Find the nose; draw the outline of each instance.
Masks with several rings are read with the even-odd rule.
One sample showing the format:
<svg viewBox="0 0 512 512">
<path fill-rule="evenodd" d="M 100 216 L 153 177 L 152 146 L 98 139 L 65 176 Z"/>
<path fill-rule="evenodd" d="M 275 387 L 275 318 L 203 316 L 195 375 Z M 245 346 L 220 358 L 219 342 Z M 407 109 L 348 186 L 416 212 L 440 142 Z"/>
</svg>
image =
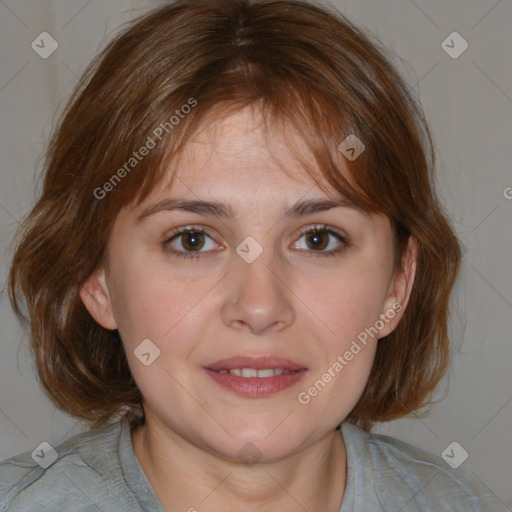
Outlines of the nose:
<svg viewBox="0 0 512 512">
<path fill-rule="evenodd" d="M 273 331 L 281 331 L 294 322 L 295 318 L 295 312 L 292 301 L 294 296 L 291 290 L 289 274 L 282 260 L 274 256 L 273 251 L 269 249 L 264 249 L 261 255 L 250 264 L 236 254 L 234 266 L 228 277 L 228 286 L 229 292 L 222 307 L 222 318 L 224 323 L 230 327 L 241 330 L 247 330 L 254 334 L 262 334 Z"/>
</svg>

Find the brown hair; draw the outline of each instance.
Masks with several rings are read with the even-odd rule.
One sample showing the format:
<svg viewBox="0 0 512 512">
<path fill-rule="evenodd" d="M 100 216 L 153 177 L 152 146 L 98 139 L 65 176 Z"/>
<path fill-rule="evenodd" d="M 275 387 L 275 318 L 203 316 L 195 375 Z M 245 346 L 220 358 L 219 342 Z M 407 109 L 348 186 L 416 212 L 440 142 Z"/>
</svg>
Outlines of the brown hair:
<svg viewBox="0 0 512 512">
<path fill-rule="evenodd" d="M 434 146 L 421 107 L 391 62 L 389 51 L 374 37 L 366 34 L 337 12 L 307 2 L 291 0 L 181 0 L 152 11 L 128 25 L 89 65 L 68 103 L 51 140 L 45 160 L 45 178 L 42 195 L 20 229 L 9 279 L 10 299 L 17 314 L 26 320 L 22 298 L 27 306 L 31 330 L 31 341 L 40 381 L 56 405 L 70 415 L 90 421 L 94 427 L 107 424 L 123 406 L 140 411 L 141 394 L 132 378 L 118 331 L 106 330 L 93 320 L 78 294 L 90 274 L 101 264 L 111 229 L 121 207 L 144 199 L 164 177 L 191 135 L 216 107 L 222 106 L 226 115 L 245 106 L 257 106 L 271 125 L 281 121 L 299 132 L 327 183 L 366 211 L 386 214 L 392 223 L 395 246 L 395 269 L 399 272 L 409 236 L 415 237 L 419 247 L 416 276 L 407 309 L 395 330 L 379 342 L 373 369 L 363 394 L 347 420 L 368 431 L 374 423 L 399 418 L 432 403 L 433 392 L 448 367 L 450 350 L 447 329 L 450 294 L 459 270 L 461 255 L 458 241 L 436 195 L 434 179 Z M 365 152 L 351 162 L 338 150 L 339 143 L 353 133 L 365 144 Z M 151 140 L 155 146 L 142 158 L 133 156 Z M 351 172 L 348 181 L 341 172 L 342 163 Z"/>
</svg>

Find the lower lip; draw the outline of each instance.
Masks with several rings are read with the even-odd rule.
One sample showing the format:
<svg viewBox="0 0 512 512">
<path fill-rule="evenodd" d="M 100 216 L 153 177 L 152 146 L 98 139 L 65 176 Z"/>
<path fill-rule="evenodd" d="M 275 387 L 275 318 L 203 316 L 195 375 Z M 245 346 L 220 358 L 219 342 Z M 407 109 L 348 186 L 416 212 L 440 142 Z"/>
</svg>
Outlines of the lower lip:
<svg viewBox="0 0 512 512">
<path fill-rule="evenodd" d="M 206 368 L 202 369 L 216 382 L 224 388 L 237 394 L 242 396 L 254 398 L 262 398 L 274 394 L 287 388 L 293 385 L 302 379 L 307 371 L 306 369 L 291 372 L 287 374 L 276 375 L 271 377 L 244 377 L 233 375 L 229 373 L 222 373 Z"/>
</svg>

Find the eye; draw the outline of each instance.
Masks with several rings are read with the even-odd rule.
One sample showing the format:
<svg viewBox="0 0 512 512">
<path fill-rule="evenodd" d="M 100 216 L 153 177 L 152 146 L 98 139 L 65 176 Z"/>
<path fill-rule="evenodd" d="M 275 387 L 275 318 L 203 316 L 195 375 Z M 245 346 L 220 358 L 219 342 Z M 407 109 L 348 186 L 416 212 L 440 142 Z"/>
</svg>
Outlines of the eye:
<svg viewBox="0 0 512 512">
<path fill-rule="evenodd" d="M 200 254 L 205 247 L 206 251 L 215 249 L 216 244 L 208 243 L 208 239 L 213 242 L 212 238 L 202 229 L 192 226 L 188 226 L 174 231 L 169 238 L 164 241 L 164 248 L 179 257 L 198 259 Z"/>
<path fill-rule="evenodd" d="M 177 257 L 193 259 L 200 259 L 200 253 L 223 249 L 223 246 L 218 246 L 208 234 L 201 227 L 191 226 L 176 229 L 163 243 L 164 249 Z M 348 237 L 344 236 L 330 228 L 324 225 L 314 225 L 304 229 L 299 233 L 300 238 L 305 237 L 307 248 L 297 247 L 298 241 L 291 247 L 307 253 L 318 253 L 312 256 L 333 256 L 340 253 L 349 246 Z M 331 247 L 328 251 L 324 249 Z"/>
<path fill-rule="evenodd" d="M 317 252 L 316 256 L 332 256 L 341 253 L 344 249 L 348 247 L 348 238 L 328 227 L 324 225 L 317 225 L 315 226 L 309 226 L 300 232 L 300 238 L 305 237 L 305 241 L 307 245 L 305 248 L 297 247 L 297 242 L 293 247 L 312 252 Z M 331 250 L 324 250 L 330 246 Z M 340 243 L 342 247 L 338 247 Z"/>
</svg>

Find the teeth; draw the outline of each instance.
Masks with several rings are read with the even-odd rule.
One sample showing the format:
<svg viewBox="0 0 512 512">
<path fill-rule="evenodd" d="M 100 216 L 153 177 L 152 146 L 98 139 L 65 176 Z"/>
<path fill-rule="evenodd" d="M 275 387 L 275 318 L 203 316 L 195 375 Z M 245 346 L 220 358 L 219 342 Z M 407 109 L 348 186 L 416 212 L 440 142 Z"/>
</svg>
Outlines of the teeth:
<svg viewBox="0 0 512 512">
<path fill-rule="evenodd" d="M 265 369 L 261 370 L 255 370 L 253 371 L 257 374 L 253 376 L 262 377 L 271 377 L 275 375 L 275 373 L 274 369 Z M 245 376 L 245 370 L 242 371 L 242 376 Z"/>
<path fill-rule="evenodd" d="M 230 374 L 246 378 L 257 377 L 261 378 L 290 373 L 288 370 L 284 370 L 279 368 L 273 369 L 262 369 L 258 370 L 249 368 L 237 368 L 233 369 L 225 370 L 220 370 L 219 373 L 226 373 L 229 371 Z"/>
</svg>

